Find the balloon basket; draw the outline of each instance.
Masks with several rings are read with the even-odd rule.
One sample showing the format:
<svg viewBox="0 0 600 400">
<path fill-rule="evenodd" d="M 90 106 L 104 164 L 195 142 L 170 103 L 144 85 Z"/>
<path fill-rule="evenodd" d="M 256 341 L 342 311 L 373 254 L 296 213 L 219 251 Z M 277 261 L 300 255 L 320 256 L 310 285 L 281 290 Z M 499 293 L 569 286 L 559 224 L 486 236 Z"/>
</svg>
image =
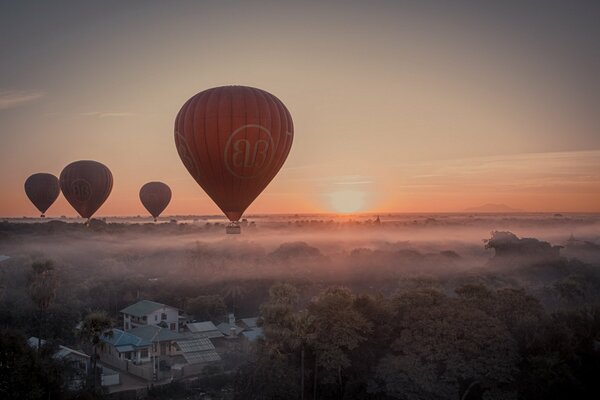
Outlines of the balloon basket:
<svg viewBox="0 0 600 400">
<path fill-rule="evenodd" d="M 226 234 L 240 234 L 241 232 L 241 228 L 238 222 L 232 222 L 226 226 Z"/>
</svg>

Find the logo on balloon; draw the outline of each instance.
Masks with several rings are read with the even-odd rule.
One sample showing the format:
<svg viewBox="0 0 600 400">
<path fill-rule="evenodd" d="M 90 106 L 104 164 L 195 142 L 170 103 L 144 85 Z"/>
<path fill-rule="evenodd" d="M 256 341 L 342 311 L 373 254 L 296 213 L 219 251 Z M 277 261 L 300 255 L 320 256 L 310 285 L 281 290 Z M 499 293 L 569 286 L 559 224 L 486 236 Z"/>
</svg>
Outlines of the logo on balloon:
<svg viewBox="0 0 600 400">
<path fill-rule="evenodd" d="M 91 196 L 92 192 L 90 183 L 83 179 L 78 179 L 73 181 L 71 185 L 71 189 L 74 199 L 80 202 L 84 202 L 88 200 Z"/>
<path fill-rule="evenodd" d="M 249 124 L 241 127 L 232 132 L 226 144 L 224 155 L 225 165 L 228 171 L 233 175 L 239 178 L 245 179 L 252 178 L 259 176 L 267 170 L 273 159 L 275 152 L 275 146 L 270 131 L 261 125 Z"/>
</svg>

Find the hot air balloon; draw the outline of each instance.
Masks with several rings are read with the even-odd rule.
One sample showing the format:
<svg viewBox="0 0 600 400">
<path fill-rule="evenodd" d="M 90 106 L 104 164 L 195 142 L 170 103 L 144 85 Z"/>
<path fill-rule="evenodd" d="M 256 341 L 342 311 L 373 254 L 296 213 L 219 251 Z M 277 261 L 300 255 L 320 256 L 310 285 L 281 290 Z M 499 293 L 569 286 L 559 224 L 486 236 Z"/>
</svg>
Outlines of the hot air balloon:
<svg viewBox="0 0 600 400">
<path fill-rule="evenodd" d="M 40 212 L 42 218 L 45 218 L 44 214 L 59 196 L 60 192 L 59 182 L 57 177 L 48 173 L 36 173 L 27 178 L 25 182 L 24 187 L 27 196 L 34 205 Z"/>
<path fill-rule="evenodd" d="M 256 88 L 240 86 L 223 86 L 209 89 L 196 94 L 183 105 L 175 120 L 175 142 L 179 155 L 190 174 L 223 212 L 231 222 L 227 229 L 228 233 L 239 233 L 240 228 L 238 222 L 244 212 L 276 175 L 288 156 L 293 140 L 293 123 L 290 113 L 282 102 L 270 93 Z"/>
<path fill-rule="evenodd" d="M 91 217 L 107 199 L 112 189 L 113 183 L 113 178 L 109 169 L 104 165 L 99 162 L 88 160 L 74 162 L 66 166 L 60 174 L 60 186 L 64 196 L 74 209 L 84 218 L 88 218 L 87 225 Z"/>
<path fill-rule="evenodd" d="M 148 182 L 141 187 L 139 194 L 140 200 L 146 209 L 153 217 L 156 223 L 157 218 L 167 206 L 171 199 L 172 194 L 169 186 L 161 182 Z"/>
</svg>

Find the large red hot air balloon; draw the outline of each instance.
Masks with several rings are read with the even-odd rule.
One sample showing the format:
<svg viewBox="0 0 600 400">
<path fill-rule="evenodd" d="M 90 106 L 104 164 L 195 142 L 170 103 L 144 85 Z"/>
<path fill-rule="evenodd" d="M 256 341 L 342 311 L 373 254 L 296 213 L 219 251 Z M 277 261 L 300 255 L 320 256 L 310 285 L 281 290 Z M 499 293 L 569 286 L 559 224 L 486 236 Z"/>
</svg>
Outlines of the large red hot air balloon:
<svg viewBox="0 0 600 400">
<path fill-rule="evenodd" d="M 48 173 L 36 173 L 27 178 L 25 182 L 24 187 L 27 196 L 34 205 L 40 212 L 42 218 L 45 218 L 44 214 L 59 196 L 60 192 L 59 182 L 57 177 Z"/>
<path fill-rule="evenodd" d="M 139 195 L 141 201 L 144 206 L 153 217 L 156 223 L 157 218 L 167 206 L 171 200 L 172 194 L 169 186 L 161 182 L 149 182 L 144 184 L 140 190 Z"/>
<path fill-rule="evenodd" d="M 270 93 L 256 88 L 240 86 L 225 86 L 205 90 L 192 97 L 183 105 L 176 118 L 175 125 L 175 141 L 178 152 L 185 166 L 197 182 L 232 222 L 238 221 L 246 209 L 264 189 L 279 171 L 287 157 L 293 141 L 293 123 L 290 113 L 282 102 Z"/>
<path fill-rule="evenodd" d="M 74 209 L 84 218 L 89 219 L 100 207 L 108 197 L 112 189 L 113 183 L 113 178 L 109 169 L 104 165 L 98 162 L 89 160 L 72 162 L 64 168 L 60 175 L 60 186 L 64 196 Z"/>
</svg>

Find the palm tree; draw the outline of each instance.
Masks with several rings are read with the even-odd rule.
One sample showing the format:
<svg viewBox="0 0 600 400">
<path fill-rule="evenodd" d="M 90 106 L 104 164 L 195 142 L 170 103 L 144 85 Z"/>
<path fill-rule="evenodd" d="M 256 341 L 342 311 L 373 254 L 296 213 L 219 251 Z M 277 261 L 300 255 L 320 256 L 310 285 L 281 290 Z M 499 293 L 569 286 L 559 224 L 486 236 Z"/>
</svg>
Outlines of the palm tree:
<svg viewBox="0 0 600 400">
<path fill-rule="evenodd" d="M 98 349 L 103 347 L 102 336 L 112 337 L 113 333 L 111 329 L 113 324 L 112 321 L 105 311 L 95 311 L 86 315 L 78 333 L 79 338 L 93 346 L 93 354 L 91 358 L 92 364 L 92 372 L 93 374 L 91 382 L 93 391 L 95 390 L 97 382 L 97 369 Z"/>
<path fill-rule="evenodd" d="M 315 338 L 314 329 L 314 318 L 305 311 L 301 311 L 295 316 L 293 329 L 291 337 L 291 343 L 293 348 L 300 349 L 301 363 L 301 400 L 304 400 L 305 388 L 305 353 L 307 348 L 310 347 Z"/>
<path fill-rule="evenodd" d="M 35 262 L 31 265 L 32 271 L 30 277 L 29 295 L 32 300 L 38 309 L 38 352 L 41 347 L 42 336 L 44 335 L 44 330 L 45 314 L 56 296 L 57 283 L 55 274 L 54 263 L 49 259 L 44 261 Z"/>
</svg>

